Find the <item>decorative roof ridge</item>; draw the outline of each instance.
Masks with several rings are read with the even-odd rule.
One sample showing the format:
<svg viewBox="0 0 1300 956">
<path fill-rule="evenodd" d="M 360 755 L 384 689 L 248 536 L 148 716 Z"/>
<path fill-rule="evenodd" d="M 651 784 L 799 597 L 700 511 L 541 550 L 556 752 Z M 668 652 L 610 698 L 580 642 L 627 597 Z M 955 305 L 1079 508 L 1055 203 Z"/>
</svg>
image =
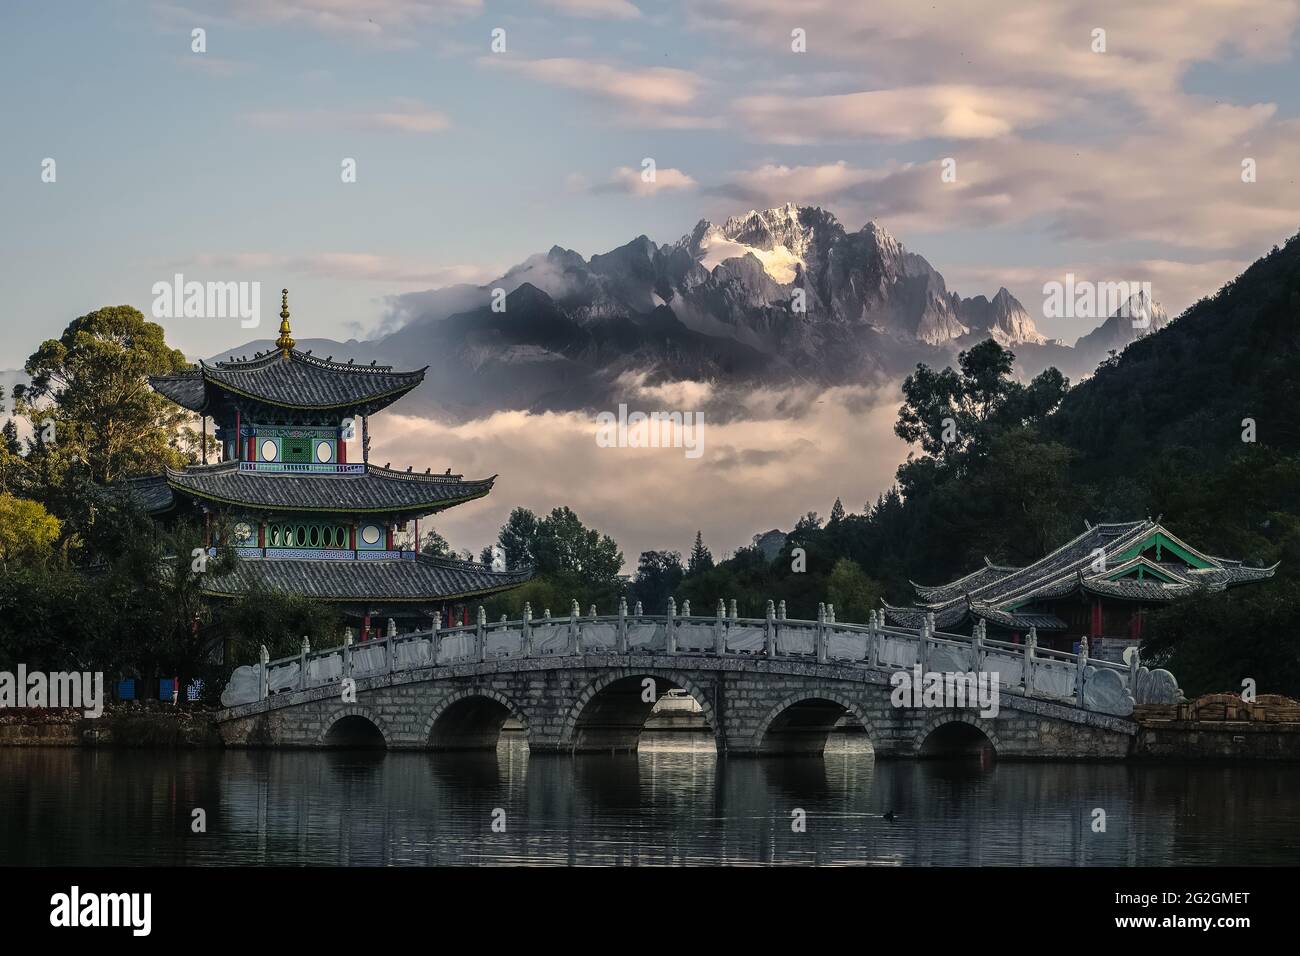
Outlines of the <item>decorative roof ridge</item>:
<svg viewBox="0 0 1300 956">
<path fill-rule="evenodd" d="M 184 369 L 179 372 L 161 375 L 151 375 L 147 377 L 149 382 L 158 381 L 175 381 L 179 380 L 186 381 L 202 377 L 202 368 L 197 365 L 191 368 Z"/>
<path fill-rule="evenodd" d="M 1095 574 L 1087 575 L 1088 579 L 1096 578 L 1109 580 L 1109 575 L 1140 565 L 1177 578 L 1184 578 L 1185 574 L 1183 570 L 1163 564 L 1156 563 L 1147 558 L 1141 553 L 1129 559 Z M 1194 573 L 1198 571 L 1221 571 L 1221 568 L 1208 568 L 1206 569 L 1187 569 L 1187 573 Z"/>
<path fill-rule="evenodd" d="M 470 570 L 502 577 L 514 577 L 520 575 L 531 576 L 535 570 L 531 565 L 523 568 L 501 572 L 494 570 L 490 567 L 477 562 L 424 554 L 417 552 L 416 557 L 416 562 L 428 565 L 463 570 Z"/>
<path fill-rule="evenodd" d="M 332 371 L 357 372 L 406 376 L 422 376 L 430 366 L 427 365 L 419 369 L 403 371 L 394 371 L 394 366 L 373 364 L 361 365 L 350 362 L 338 362 L 314 356 L 296 349 L 287 350 L 290 360 Z M 283 350 L 273 350 L 249 359 L 243 358 L 209 363 L 201 359 L 199 365 L 201 370 L 236 371 L 259 370 L 284 359 Z"/>
<path fill-rule="evenodd" d="M 421 473 L 410 471 L 403 471 L 372 465 L 367 465 L 367 471 L 376 473 L 381 476 L 404 480 L 412 480 L 424 483 L 438 482 L 452 484 L 472 484 L 493 483 L 499 474 L 494 474 L 488 478 L 472 479 L 466 480 L 463 475 L 432 474 L 427 472 Z"/>
<path fill-rule="evenodd" d="M 1157 521 L 1152 523 L 1156 532 L 1163 534 L 1176 545 L 1187 551 L 1191 554 L 1213 564 L 1217 564 L 1217 559 L 1191 546 Z"/>
</svg>

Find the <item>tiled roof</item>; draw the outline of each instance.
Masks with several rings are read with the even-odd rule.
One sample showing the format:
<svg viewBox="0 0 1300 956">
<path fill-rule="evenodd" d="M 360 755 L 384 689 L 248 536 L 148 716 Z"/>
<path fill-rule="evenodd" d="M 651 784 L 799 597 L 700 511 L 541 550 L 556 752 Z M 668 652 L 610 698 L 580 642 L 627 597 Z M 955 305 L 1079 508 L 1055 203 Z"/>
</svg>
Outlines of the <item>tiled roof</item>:
<svg viewBox="0 0 1300 956">
<path fill-rule="evenodd" d="M 128 479 L 117 486 L 131 499 L 147 512 L 156 513 L 169 509 L 174 503 L 174 496 L 164 474 Z"/>
<path fill-rule="evenodd" d="M 1241 562 L 1210 557 L 1187 546 L 1156 522 L 1149 520 L 1090 526 L 1084 533 L 1034 563 L 1020 569 L 1000 569 L 991 564 L 945 586 L 917 588 L 921 603 L 912 609 L 884 605 L 888 619 L 904 626 L 918 626 L 927 612 L 935 615 L 936 628 L 949 628 L 961 623 L 970 614 L 1001 624 L 1000 615 L 1025 621 L 1035 613 L 1019 609 L 1038 601 L 1060 597 L 1080 591 L 1134 601 L 1167 601 L 1203 588 L 1214 590 L 1270 578 L 1278 565 L 1267 568 L 1244 567 Z M 1121 556 L 1158 533 L 1212 566 L 1200 570 L 1171 562 L 1155 562 L 1139 555 L 1120 560 Z M 1140 564 L 1173 578 L 1172 584 L 1155 577 L 1109 579 Z M 1098 550 L 1105 556 L 1104 571 L 1093 571 Z"/>
<path fill-rule="evenodd" d="M 165 474 L 167 485 L 177 493 L 215 502 L 260 509 L 305 512 L 332 511 L 354 513 L 432 513 L 488 494 L 496 477 L 466 481 L 457 477 L 396 471 L 369 465 L 362 474 L 312 474 L 241 471 L 237 460 L 209 466 L 192 466 L 180 471 L 168 469 Z"/>
<path fill-rule="evenodd" d="M 201 361 L 198 369 L 177 375 L 150 378 L 151 386 L 167 397 L 192 411 L 204 411 L 211 401 L 213 392 L 225 391 L 234 395 L 283 408 L 344 410 L 365 408 L 367 413 L 374 413 L 421 383 L 427 368 L 405 372 L 394 372 L 390 366 L 363 366 L 317 358 L 296 350 L 276 350 L 250 360 L 235 360 L 210 364 Z"/>
<path fill-rule="evenodd" d="M 421 555 L 416 558 L 359 561 L 240 559 L 232 570 L 203 584 L 205 593 L 220 597 L 231 597 L 259 588 L 297 594 L 320 600 L 353 601 L 376 604 L 391 602 L 431 602 L 490 594 L 522 584 L 531 577 L 532 571 L 495 572 L 479 564 Z"/>
<path fill-rule="evenodd" d="M 939 604 L 961 596 L 970 591 L 977 590 L 996 582 L 1021 569 L 994 565 L 985 558 L 985 566 L 949 584 L 938 586 L 924 586 L 911 582 L 918 597 L 924 604 Z"/>
</svg>

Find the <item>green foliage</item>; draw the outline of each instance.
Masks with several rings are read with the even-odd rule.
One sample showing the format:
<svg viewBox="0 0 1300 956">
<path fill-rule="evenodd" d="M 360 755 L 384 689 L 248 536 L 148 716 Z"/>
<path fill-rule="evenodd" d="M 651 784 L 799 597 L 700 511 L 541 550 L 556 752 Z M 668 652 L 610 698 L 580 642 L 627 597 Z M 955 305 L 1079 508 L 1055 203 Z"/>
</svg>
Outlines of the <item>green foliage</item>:
<svg viewBox="0 0 1300 956">
<path fill-rule="evenodd" d="M 711 552 L 703 543 L 701 531 L 697 530 L 696 539 L 688 560 L 688 570 L 692 575 L 701 574 L 714 568 L 714 562 Z"/>
<path fill-rule="evenodd" d="M 867 576 L 860 566 L 848 558 L 838 558 L 833 567 L 827 581 L 827 601 L 835 606 L 837 620 L 860 622 L 866 621 L 868 613 L 879 608 L 883 592 L 881 585 Z"/>
<path fill-rule="evenodd" d="M 0 492 L 0 565 L 7 567 L 13 561 L 44 562 L 50 555 L 52 546 L 59 536 L 61 525 L 58 519 L 50 515 L 41 504 Z"/>
<path fill-rule="evenodd" d="M 24 369 L 31 377 L 31 386 L 15 388 L 16 409 L 30 420 L 35 433 L 28 456 L 41 486 L 61 485 L 68 470 L 83 464 L 91 480 L 104 485 L 125 476 L 161 470 L 162 465 L 182 466 L 189 459 L 181 443 L 192 442 L 193 434 L 184 429 L 192 416 L 149 388 L 147 376 L 177 372 L 188 366 L 182 353 L 165 345 L 162 328 L 130 306 L 105 307 L 73 320 L 59 339 L 46 340 L 28 359 Z"/>
</svg>

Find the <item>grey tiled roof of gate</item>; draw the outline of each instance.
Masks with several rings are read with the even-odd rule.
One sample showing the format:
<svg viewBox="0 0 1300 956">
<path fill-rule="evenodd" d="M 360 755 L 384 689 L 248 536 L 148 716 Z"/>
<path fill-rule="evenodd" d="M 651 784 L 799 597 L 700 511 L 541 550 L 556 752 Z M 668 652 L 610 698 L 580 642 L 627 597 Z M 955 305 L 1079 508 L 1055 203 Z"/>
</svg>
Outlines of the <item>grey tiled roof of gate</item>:
<svg viewBox="0 0 1300 956">
<path fill-rule="evenodd" d="M 1158 565 L 1178 583 L 1169 584 L 1153 579 L 1106 580 L 1118 568 L 1113 559 L 1157 531 L 1172 539 L 1174 535 L 1149 518 L 1142 521 L 1096 525 L 1037 561 L 1021 569 L 999 568 L 991 564 L 947 585 L 916 589 L 923 601 L 908 609 L 884 604 L 889 620 L 908 626 L 918 626 L 928 612 L 934 614 L 936 628 L 952 627 L 973 614 L 1001 624 L 997 612 L 1027 620 L 1034 612 L 1016 610 L 1019 606 L 1038 600 L 1065 596 L 1078 590 L 1135 601 L 1166 601 L 1205 588 L 1213 590 L 1272 577 L 1278 565 L 1267 568 L 1245 567 L 1242 562 L 1201 555 L 1213 565 L 1206 569 L 1189 571 Z M 1098 573 L 1091 570 L 1098 548 L 1107 556 L 1107 570 Z"/>
<path fill-rule="evenodd" d="M 532 576 L 531 570 L 500 572 L 473 563 L 421 555 L 417 558 L 356 561 L 258 559 L 241 558 L 231 571 L 204 583 L 204 592 L 216 596 L 234 596 L 259 588 L 286 592 L 324 600 L 355 601 L 379 604 L 388 601 L 434 601 L 487 594 L 513 587 L 526 581 Z"/>
</svg>

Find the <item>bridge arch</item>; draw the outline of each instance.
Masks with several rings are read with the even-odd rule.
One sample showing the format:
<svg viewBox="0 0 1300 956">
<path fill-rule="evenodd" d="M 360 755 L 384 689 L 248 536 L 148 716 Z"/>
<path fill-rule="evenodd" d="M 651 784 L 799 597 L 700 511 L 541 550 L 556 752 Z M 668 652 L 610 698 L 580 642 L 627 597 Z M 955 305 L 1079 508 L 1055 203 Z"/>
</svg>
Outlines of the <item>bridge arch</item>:
<svg viewBox="0 0 1300 956">
<path fill-rule="evenodd" d="M 422 729 L 420 739 L 432 750 L 494 750 L 499 742 L 503 724 L 512 717 L 519 722 L 531 744 L 530 723 L 525 713 L 511 698 L 492 689 L 471 687 L 454 691 L 445 697 L 436 705 Z"/>
<path fill-rule="evenodd" d="M 918 757 L 967 756 L 976 755 L 987 746 L 995 756 L 1002 750 L 1002 744 L 990 721 L 971 713 L 947 711 L 936 715 L 926 723 L 913 740 L 913 754 Z"/>
<path fill-rule="evenodd" d="M 635 752 L 646 721 L 663 689 L 685 690 L 700 706 L 719 753 L 725 749 L 715 712 L 709 696 L 693 680 L 678 672 L 649 668 L 645 669 L 619 669 L 599 676 L 590 681 L 572 706 L 564 722 L 560 738 L 561 749 L 573 752 Z M 642 689 L 641 681 L 649 677 L 658 683 L 656 701 L 647 703 L 641 699 Z"/>
<path fill-rule="evenodd" d="M 388 727 L 379 715 L 368 708 L 358 704 L 350 704 L 333 711 L 326 720 L 316 743 L 317 747 L 357 748 L 389 748 L 392 737 Z"/>
<path fill-rule="evenodd" d="M 874 723 L 866 717 L 858 703 L 848 696 L 823 686 L 791 694 L 771 709 L 757 727 L 752 737 L 752 751 L 759 753 L 784 753 L 818 755 L 823 754 L 830 734 L 841 717 L 848 713 L 861 724 L 874 749 L 878 737 Z"/>
</svg>

